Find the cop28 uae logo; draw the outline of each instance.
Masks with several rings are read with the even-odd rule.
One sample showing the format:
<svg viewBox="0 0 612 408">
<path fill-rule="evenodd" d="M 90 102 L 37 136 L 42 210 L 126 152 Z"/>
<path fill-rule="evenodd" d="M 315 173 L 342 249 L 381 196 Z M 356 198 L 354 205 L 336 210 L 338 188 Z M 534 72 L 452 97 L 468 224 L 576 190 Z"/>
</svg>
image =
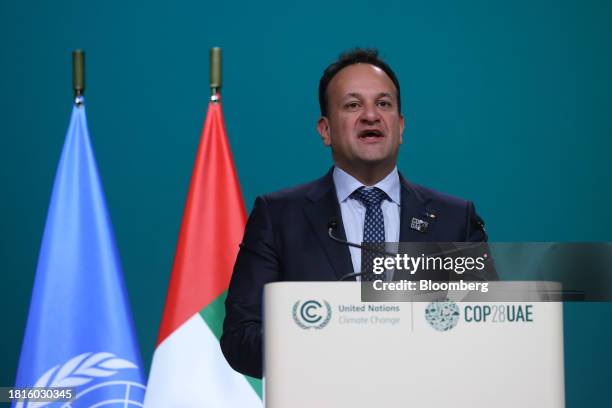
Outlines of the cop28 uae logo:
<svg viewBox="0 0 612 408">
<path fill-rule="evenodd" d="M 432 302 L 425 308 L 425 317 L 428 323 L 435 329 L 439 331 L 446 331 L 450 330 L 456 326 L 459 320 L 460 314 L 459 307 L 454 302 L 446 300 L 447 301 Z"/>
<path fill-rule="evenodd" d="M 293 319 L 297 325 L 303 329 L 311 329 L 309 328 L 321 329 L 327 325 L 331 319 L 332 311 L 330 304 L 326 301 L 324 299 L 322 303 L 316 300 L 299 301 L 299 300 L 294 303 L 292 310 Z"/>
</svg>

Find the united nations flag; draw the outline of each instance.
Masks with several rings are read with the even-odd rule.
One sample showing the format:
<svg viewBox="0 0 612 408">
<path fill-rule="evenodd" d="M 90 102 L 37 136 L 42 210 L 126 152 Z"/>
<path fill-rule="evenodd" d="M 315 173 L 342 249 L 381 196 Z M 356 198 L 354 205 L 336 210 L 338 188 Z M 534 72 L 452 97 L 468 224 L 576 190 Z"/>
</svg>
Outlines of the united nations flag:
<svg viewBox="0 0 612 408">
<path fill-rule="evenodd" d="M 75 389 L 76 399 L 69 403 L 17 402 L 12 406 L 24 408 L 66 406 L 74 407 L 113 406 L 132 407 L 141 406 L 144 398 L 144 376 L 117 250 L 88 132 L 83 98 L 78 98 L 75 104 L 55 180 L 42 241 L 26 329 L 17 374 L 16 387 L 69 387 Z"/>
</svg>

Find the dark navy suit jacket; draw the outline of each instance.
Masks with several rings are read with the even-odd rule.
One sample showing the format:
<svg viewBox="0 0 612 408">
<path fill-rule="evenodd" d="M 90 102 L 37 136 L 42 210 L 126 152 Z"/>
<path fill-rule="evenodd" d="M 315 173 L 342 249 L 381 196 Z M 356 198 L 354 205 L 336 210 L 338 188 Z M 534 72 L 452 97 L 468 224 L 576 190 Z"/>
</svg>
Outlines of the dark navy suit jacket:
<svg viewBox="0 0 612 408">
<path fill-rule="evenodd" d="M 350 254 L 348 247 L 332 240 L 328 235 L 328 224 L 333 217 L 342 222 L 331 170 L 325 176 L 310 183 L 257 198 L 247 223 L 244 236 L 236 261 L 226 301 L 226 314 L 221 341 L 221 348 L 228 362 L 236 371 L 255 377 L 262 377 L 262 297 L 264 284 L 277 281 L 334 281 L 353 270 Z M 473 203 L 436 192 L 409 182 L 400 176 L 401 188 L 400 211 L 400 242 L 479 242 L 487 240 L 482 221 L 475 211 Z M 425 233 L 410 228 L 412 218 L 425 219 L 427 213 L 437 215 Z M 336 235 L 345 240 L 344 227 L 340 224 L 336 229 Z"/>
</svg>

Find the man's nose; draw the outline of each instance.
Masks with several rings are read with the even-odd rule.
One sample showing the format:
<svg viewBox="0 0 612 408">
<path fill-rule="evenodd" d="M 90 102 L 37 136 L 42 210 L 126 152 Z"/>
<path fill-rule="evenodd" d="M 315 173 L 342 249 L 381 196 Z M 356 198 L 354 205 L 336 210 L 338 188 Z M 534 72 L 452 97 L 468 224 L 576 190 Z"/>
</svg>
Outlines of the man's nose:
<svg viewBox="0 0 612 408">
<path fill-rule="evenodd" d="M 380 121 L 380 113 L 377 108 L 378 107 L 374 104 L 366 104 L 363 110 L 362 109 L 362 114 L 360 118 L 361 121 L 365 123 L 370 124 L 376 123 Z"/>
</svg>

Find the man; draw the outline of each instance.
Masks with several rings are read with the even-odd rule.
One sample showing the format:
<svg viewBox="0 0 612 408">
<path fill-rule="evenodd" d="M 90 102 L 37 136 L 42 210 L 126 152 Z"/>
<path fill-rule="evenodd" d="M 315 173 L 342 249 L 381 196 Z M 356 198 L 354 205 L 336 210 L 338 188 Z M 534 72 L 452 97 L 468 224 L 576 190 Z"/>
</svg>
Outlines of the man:
<svg viewBox="0 0 612 408">
<path fill-rule="evenodd" d="M 234 370 L 255 377 L 262 377 L 262 291 L 265 283 L 277 281 L 332 281 L 361 268 L 361 251 L 332 240 L 328 235 L 328 224 L 336 219 L 335 233 L 338 237 L 353 242 L 436 242 L 487 241 L 487 236 L 471 202 L 444 195 L 408 182 L 397 171 L 396 164 L 405 121 L 401 113 L 399 82 L 390 67 L 379 58 L 375 50 L 356 49 L 344 54 L 325 70 L 319 85 L 320 118 L 316 126 L 323 143 L 331 148 L 335 166 L 322 178 L 307 184 L 257 198 L 249 218 L 234 269 L 226 304 L 226 316 L 221 344 L 224 355 Z M 421 228 L 423 221 L 427 222 L 427 228 Z"/>
</svg>

